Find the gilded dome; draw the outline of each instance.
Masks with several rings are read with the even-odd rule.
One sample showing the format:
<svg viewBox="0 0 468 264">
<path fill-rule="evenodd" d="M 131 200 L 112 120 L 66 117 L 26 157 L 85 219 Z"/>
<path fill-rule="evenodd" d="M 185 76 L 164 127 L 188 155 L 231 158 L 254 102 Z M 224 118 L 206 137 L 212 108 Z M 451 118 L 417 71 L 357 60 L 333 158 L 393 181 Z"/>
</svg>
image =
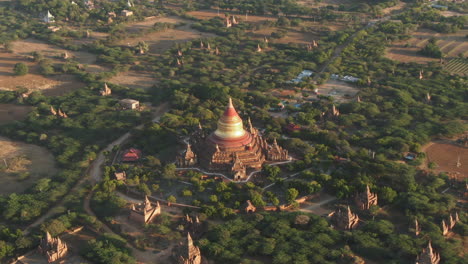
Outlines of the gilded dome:
<svg viewBox="0 0 468 264">
<path fill-rule="evenodd" d="M 223 139 L 234 139 L 244 137 L 247 132 L 243 129 L 243 122 L 237 112 L 232 103 L 232 99 L 229 97 L 229 102 L 227 107 L 224 113 L 218 121 L 217 128 L 214 133 L 218 138 Z"/>
</svg>

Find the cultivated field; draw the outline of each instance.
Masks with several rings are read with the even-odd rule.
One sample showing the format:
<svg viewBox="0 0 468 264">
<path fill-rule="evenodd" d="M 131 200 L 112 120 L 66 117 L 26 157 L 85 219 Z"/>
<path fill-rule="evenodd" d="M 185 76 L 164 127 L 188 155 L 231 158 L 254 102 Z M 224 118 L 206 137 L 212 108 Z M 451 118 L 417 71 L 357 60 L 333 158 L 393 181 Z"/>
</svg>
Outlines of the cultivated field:
<svg viewBox="0 0 468 264">
<path fill-rule="evenodd" d="M 424 148 L 427 155 L 427 162 L 434 162 L 438 165 L 435 171 L 440 172 L 447 172 L 452 175 L 456 175 L 459 179 L 468 178 L 468 148 L 457 145 L 452 144 L 446 141 L 440 141 L 432 142 Z M 460 157 L 461 166 L 457 167 L 458 157 Z"/>
<path fill-rule="evenodd" d="M 444 65 L 444 69 L 450 73 L 455 74 L 463 75 L 464 76 L 468 76 L 468 59 L 464 58 L 454 58 Z"/>
<path fill-rule="evenodd" d="M 405 62 L 426 63 L 432 61 L 438 61 L 438 59 L 422 56 L 418 52 L 425 46 L 426 46 L 430 38 L 435 37 L 437 40 L 436 44 L 438 45 L 447 58 L 453 58 L 461 54 L 468 57 L 468 43 L 465 36 L 468 34 L 468 29 L 460 30 L 456 33 L 452 34 L 443 34 L 427 29 L 420 29 L 412 33 L 412 37 L 407 40 L 392 43 L 386 51 L 386 57 L 390 59 Z"/>
<path fill-rule="evenodd" d="M 57 171 L 55 164 L 54 157 L 44 148 L 34 145 L 10 140 L 0 136 L 0 169 L 0 194 L 7 194 L 15 192 L 22 192 L 33 184 L 39 177 L 49 177 L 54 175 Z M 5 169 L 5 161 L 7 166 Z"/>
<path fill-rule="evenodd" d="M 28 106 L 17 105 L 11 104 L 0 104 L 0 125 L 11 122 L 17 120 L 23 120 L 32 109 L 34 107 Z"/>
</svg>

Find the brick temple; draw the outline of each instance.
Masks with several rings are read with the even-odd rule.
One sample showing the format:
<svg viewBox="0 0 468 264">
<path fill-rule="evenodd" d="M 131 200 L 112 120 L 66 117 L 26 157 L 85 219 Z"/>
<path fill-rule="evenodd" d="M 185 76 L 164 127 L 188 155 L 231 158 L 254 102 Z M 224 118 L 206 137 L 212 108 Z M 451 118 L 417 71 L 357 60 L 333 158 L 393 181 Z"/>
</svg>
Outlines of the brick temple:
<svg viewBox="0 0 468 264">
<path fill-rule="evenodd" d="M 218 121 L 216 130 L 207 135 L 200 125 L 198 129 L 191 137 L 186 149 L 181 155 L 177 157 L 177 165 L 180 167 L 191 167 L 199 165 L 203 168 L 213 172 L 218 172 L 229 175 L 235 180 L 246 180 L 248 172 L 260 169 L 265 162 L 285 161 L 289 159 L 288 151 L 279 146 L 275 139 L 271 145 L 260 135 L 258 130 L 254 128 L 249 118 L 246 129 L 244 127 L 243 122 L 233 105 L 231 97 L 225 111 Z"/>
<path fill-rule="evenodd" d="M 59 238 L 52 238 L 52 237 L 49 232 L 46 232 L 46 237 L 42 239 L 41 240 L 38 249 L 39 252 L 46 257 L 48 263 L 51 263 L 63 258 L 67 253 L 68 252 L 68 248 L 65 242 L 64 242 Z"/>
<path fill-rule="evenodd" d="M 201 253 L 199 248 L 193 244 L 193 241 L 191 236 L 190 233 L 187 233 L 187 240 L 182 243 L 177 247 L 174 248 L 173 251 L 172 255 L 175 261 L 175 263 L 180 264 L 201 264 L 202 262 L 202 258 Z"/>
</svg>

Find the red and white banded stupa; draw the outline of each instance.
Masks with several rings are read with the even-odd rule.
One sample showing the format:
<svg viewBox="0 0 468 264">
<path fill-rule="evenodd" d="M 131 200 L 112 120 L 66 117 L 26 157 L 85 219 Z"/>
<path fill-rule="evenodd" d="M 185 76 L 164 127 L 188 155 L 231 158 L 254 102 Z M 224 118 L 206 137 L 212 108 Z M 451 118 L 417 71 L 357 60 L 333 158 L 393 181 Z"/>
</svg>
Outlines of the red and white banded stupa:
<svg viewBox="0 0 468 264">
<path fill-rule="evenodd" d="M 275 140 L 271 146 L 259 135 L 258 130 L 253 127 L 249 118 L 247 128 L 244 128 L 243 122 L 232 103 L 232 99 L 229 97 L 229 102 L 223 114 L 217 122 L 217 129 L 207 136 L 200 126 L 198 130 L 190 139 L 191 144 L 187 145 L 187 150 L 177 160 L 177 165 L 181 167 L 187 167 L 199 165 L 205 169 L 228 174 L 236 180 L 242 180 L 246 178 L 248 170 L 258 170 L 265 162 L 272 161 L 279 161 L 288 160 L 288 152 L 280 147 Z"/>
</svg>

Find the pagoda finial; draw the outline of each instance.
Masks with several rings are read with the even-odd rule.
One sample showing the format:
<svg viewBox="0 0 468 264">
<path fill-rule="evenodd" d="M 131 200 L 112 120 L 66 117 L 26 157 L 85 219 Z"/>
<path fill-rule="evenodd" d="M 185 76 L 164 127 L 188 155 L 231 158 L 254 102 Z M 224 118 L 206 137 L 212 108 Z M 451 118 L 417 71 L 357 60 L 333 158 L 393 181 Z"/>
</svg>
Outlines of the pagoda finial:
<svg viewBox="0 0 468 264">
<path fill-rule="evenodd" d="M 193 242 L 192 238 L 189 231 L 188 233 L 187 231 L 187 238 L 188 246 L 191 247 L 193 246 Z"/>
<path fill-rule="evenodd" d="M 228 108 L 234 108 L 232 101 L 232 99 L 233 98 L 229 97 L 228 102 Z"/>
</svg>

